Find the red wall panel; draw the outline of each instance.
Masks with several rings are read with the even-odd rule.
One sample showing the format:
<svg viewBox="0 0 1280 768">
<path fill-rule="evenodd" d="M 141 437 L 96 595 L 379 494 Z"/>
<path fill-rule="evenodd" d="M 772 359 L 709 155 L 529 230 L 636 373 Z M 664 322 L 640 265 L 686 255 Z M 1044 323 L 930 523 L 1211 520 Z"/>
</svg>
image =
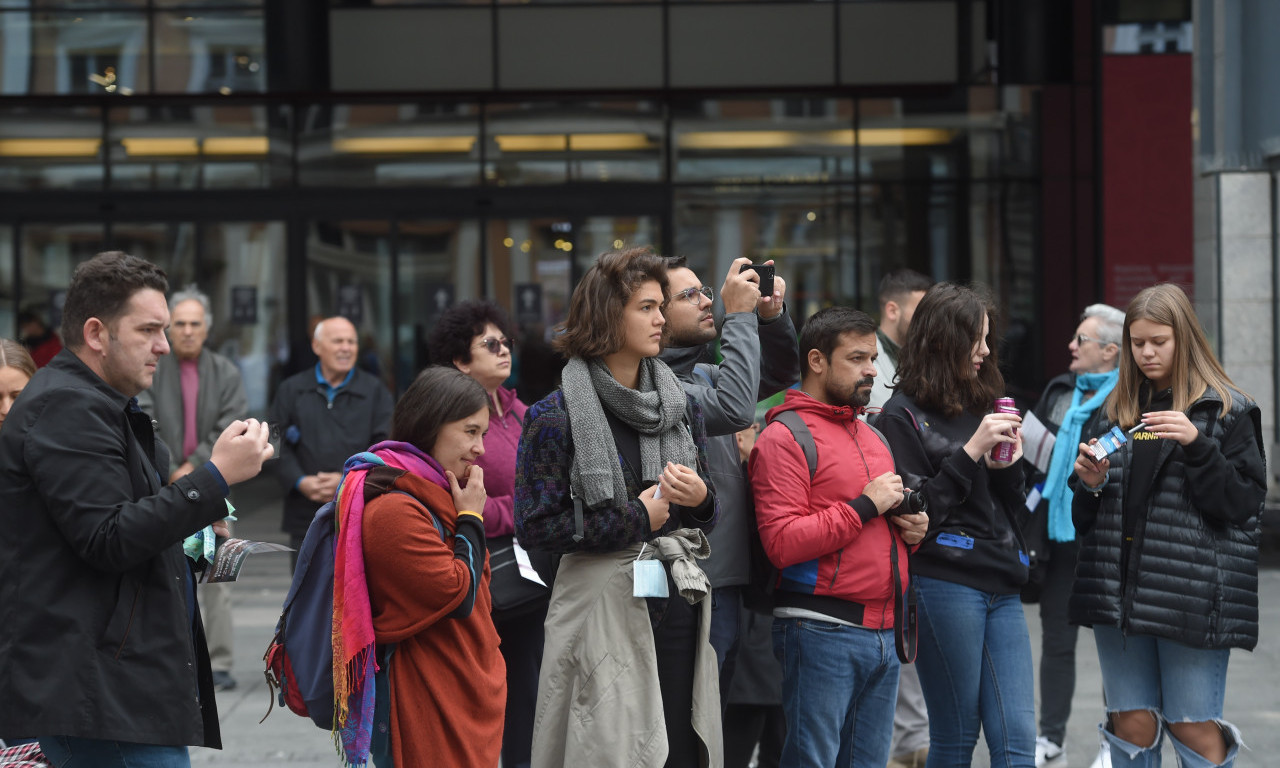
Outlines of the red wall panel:
<svg viewBox="0 0 1280 768">
<path fill-rule="evenodd" d="M 1103 254 L 1106 276 L 1106 302 L 1123 308 L 1137 291 L 1156 282 L 1175 281 L 1191 292 L 1193 280 L 1193 216 L 1191 112 L 1192 108 L 1192 56 L 1181 54 L 1113 55 L 1103 57 L 1101 110 Z"/>
</svg>

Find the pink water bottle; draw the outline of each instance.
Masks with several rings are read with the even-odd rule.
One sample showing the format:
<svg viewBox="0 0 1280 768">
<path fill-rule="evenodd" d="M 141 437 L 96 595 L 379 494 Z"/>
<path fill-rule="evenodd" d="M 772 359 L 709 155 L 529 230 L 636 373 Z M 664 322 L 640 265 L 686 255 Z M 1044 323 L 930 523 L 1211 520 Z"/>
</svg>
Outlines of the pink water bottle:
<svg viewBox="0 0 1280 768">
<path fill-rule="evenodd" d="M 1015 443 L 1001 443 L 997 444 L 991 451 L 991 461 L 1005 463 L 1012 461 L 1015 450 Z M 1004 413 L 1019 414 L 1014 399 L 1005 397 L 995 399 L 993 411 L 997 413 Z M 1013 432 L 1007 432 L 1008 435 L 1013 435 Z"/>
</svg>

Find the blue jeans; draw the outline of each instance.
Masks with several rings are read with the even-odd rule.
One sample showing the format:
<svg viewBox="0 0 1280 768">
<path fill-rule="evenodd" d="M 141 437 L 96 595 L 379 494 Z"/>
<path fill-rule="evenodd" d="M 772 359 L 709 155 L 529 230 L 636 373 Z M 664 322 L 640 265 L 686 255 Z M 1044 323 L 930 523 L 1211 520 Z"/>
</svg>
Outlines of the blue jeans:
<svg viewBox="0 0 1280 768">
<path fill-rule="evenodd" d="M 780 765 L 784 767 L 812 766 L 826 768 L 857 766 L 883 766 L 888 761 L 899 672 L 892 629 L 872 630 L 813 619 L 775 618 L 773 628 L 774 650 L 783 667 L 782 696 L 787 728 Z"/>
<path fill-rule="evenodd" d="M 739 641 L 741 605 L 741 587 L 735 586 L 713 588 L 712 595 L 713 603 L 709 635 L 709 641 L 716 654 L 720 674 L 719 678 L 722 709 L 727 703 L 730 682 L 736 665 L 736 658 Z"/>
<path fill-rule="evenodd" d="M 920 629 L 917 667 L 930 721 L 930 749 L 926 768 L 969 768 L 980 730 L 985 734 L 993 768 L 1033 768 L 1036 733 L 1034 698 L 1034 676 L 1029 637 L 1019 594 L 1001 595 L 981 591 L 952 582 L 913 575 L 917 590 Z"/>
<path fill-rule="evenodd" d="M 1141 635 L 1124 637 L 1117 627 L 1095 626 L 1094 631 L 1108 712 L 1147 710 L 1157 717 L 1157 737 L 1152 745 L 1135 745 L 1121 739 L 1103 725 L 1099 727 L 1111 747 L 1113 768 L 1158 768 L 1161 764 L 1161 743 L 1169 722 L 1217 722 L 1227 735 L 1228 753 L 1224 763 L 1212 763 L 1181 742 L 1170 732 L 1169 737 L 1184 768 L 1207 768 L 1211 766 L 1233 766 L 1240 744 L 1238 729 L 1222 719 L 1229 649 L 1196 649 L 1172 640 Z"/>
<path fill-rule="evenodd" d="M 55 768 L 190 768 L 190 763 L 187 746 L 163 746 L 117 741 L 54 736 L 40 738 L 41 749 Z"/>
</svg>

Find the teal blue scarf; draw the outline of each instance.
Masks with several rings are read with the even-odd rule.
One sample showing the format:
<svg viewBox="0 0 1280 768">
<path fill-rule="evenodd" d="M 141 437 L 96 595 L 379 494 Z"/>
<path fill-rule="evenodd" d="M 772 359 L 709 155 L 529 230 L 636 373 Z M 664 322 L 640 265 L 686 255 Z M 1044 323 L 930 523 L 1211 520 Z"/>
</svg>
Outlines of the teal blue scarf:
<svg viewBox="0 0 1280 768">
<path fill-rule="evenodd" d="M 1071 511 L 1072 494 L 1067 485 L 1078 451 L 1083 426 L 1095 410 L 1101 405 L 1117 383 L 1119 369 L 1104 373 L 1082 374 L 1077 376 L 1070 406 L 1065 415 L 1057 434 L 1049 468 L 1042 493 L 1048 502 L 1048 531 L 1050 540 L 1061 542 L 1073 541 L 1075 537 Z M 1095 393 L 1088 401 L 1081 402 L 1086 391 Z"/>
</svg>

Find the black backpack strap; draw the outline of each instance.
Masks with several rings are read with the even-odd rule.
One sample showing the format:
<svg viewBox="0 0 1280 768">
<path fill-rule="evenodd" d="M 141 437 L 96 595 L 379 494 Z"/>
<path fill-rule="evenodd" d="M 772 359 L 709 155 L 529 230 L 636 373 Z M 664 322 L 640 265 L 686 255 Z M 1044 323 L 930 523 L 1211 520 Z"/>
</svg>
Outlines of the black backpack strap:
<svg viewBox="0 0 1280 768">
<path fill-rule="evenodd" d="M 784 411 L 775 415 L 771 421 L 781 423 L 791 432 L 794 439 L 801 449 L 805 457 L 811 482 L 815 475 L 818 465 L 816 443 L 810 430 L 801 417 L 794 411 Z"/>
</svg>

